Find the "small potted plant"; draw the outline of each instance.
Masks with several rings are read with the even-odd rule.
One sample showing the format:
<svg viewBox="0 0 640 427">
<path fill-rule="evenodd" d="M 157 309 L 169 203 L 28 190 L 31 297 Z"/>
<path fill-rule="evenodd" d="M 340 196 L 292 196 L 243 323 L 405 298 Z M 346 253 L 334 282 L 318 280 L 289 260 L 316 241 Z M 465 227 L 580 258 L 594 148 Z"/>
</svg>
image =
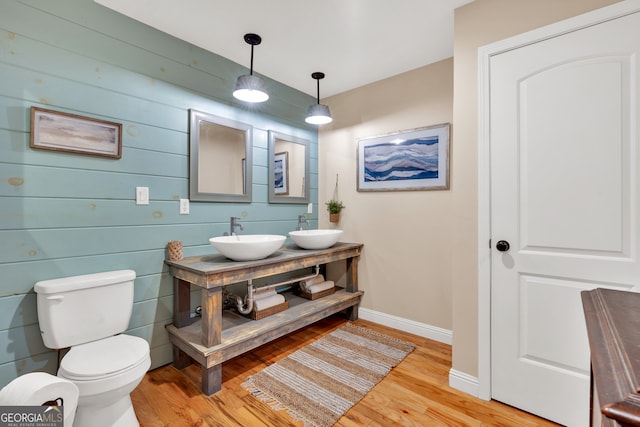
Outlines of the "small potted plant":
<svg viewBox="0 0 640 427">
<path fill-rule="evenodd" d="M 339 222 L 341 209 L 345 208 L 345 207 L 341 201 L 337 201 L 332 199 L 328 202 L 326 202 L 327 209 L 329 213 L 329 216 L 330 222 L 335 223 Z"/>
</svg>

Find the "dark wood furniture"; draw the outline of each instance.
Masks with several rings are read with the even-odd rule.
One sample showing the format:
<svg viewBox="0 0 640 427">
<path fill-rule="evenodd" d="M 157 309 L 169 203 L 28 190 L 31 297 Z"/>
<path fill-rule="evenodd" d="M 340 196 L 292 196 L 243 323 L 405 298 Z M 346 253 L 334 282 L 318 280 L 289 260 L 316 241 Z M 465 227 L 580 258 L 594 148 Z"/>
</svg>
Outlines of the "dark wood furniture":
<svg viewBox="0 0 640 427">
<path fill-rule="evenodd" d="M 219 254 L 186 258 L 178 261 L 166 260 L 170 272 L 174 277 L 174 323 L 167 326 L 170 341 L 174 347 L 174 367 L 181 369 L 194 362 L 201 366 L 202 391 L 210 396 L 221 389 L 221 367 L 223 362 L 332 314 L 345 310 L 348 318 L 355 321 L 358 317 L 358 308 L 363 292 L 358 290 L 357 265 L 363 244 L 338 243 L 331 248 L 319 250 L 303 250 L 294 245 L 287 245 L 266 259 L 254 261 L 240 262 L 232 261 Z M 222 307 L 222 296 L 223 286 L 325 264 L 346 259 L 346 287 L 328 296 L 310 301 L 291 294 L 286 295 L 289 306 L 287 310 L 259 320 L 250 320 Z M 190 296 L 191 283 L 201 288 L 202 318 L 191 317 Z"/>
<path fill-rule="evenodd" d="M 587 328 L 591 353 L 592 383 L 591 397 L 592 401 L 592 426 L 640 426 L 640 293 L 598 288 L 591 291 L 585 291 L 581 293 Z"/>
</svg>

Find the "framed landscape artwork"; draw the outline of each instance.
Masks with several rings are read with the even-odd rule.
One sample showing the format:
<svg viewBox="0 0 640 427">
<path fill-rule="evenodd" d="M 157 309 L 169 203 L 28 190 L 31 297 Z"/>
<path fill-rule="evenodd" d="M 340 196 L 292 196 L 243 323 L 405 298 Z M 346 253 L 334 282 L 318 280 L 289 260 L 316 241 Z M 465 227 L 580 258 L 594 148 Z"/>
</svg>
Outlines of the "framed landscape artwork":
<svg viewBox="0 0 640 427">
<path fill-rule="evenodd" d="M 120 159 L 122 155 L 122 125 L 118 123 L 35 107 L 31 107 L 31 124 L 30 147 L 34 148 L 83 154 Z"/>
<path fill-rule="evenodd" d="M 450 123 L 437 125 L 392 133 L 374 137 L 359 139 L 357 151 L 357 191 L 398 191 L 421 190 L 437 190 L 449 188 L 449 147 Z"/>
</svg>

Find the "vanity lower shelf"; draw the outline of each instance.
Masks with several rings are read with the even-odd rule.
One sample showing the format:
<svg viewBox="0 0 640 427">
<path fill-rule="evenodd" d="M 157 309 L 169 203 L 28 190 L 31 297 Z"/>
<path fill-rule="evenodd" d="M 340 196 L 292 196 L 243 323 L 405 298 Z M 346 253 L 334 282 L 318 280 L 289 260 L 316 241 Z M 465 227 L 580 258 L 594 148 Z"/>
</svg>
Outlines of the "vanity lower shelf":
<svg viewBox="0 0 640 427">
<path fill-rule="evenodd" d="M 363 292 L 361 291 L 351 293 L 341 289 L 330 295 L 316 300 L 310 300 L 299 297 L 287 292 L 285 296 L 289 304 L 289 309 L 259 320 L 252 320 L 231 311 L 224 311 L 223 316 L 223 326 L 221 344 L 211 347 L 206 347 L 201 344 L 201 319 L 188 326 L 179 329 L 173 325 L 167 326 L 171 343 L 186 353 L 199 364 L 208 368 L 214 366 L 291 332 L 360 303 Z"/>
</svg>

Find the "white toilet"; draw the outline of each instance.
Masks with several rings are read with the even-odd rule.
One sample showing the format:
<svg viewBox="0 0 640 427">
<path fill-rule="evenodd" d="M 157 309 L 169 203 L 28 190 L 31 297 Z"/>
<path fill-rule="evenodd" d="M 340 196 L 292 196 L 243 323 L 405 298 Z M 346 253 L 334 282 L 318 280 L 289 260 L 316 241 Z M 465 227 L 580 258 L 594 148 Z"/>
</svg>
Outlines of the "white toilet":
<svg viewBox="0 0 640 427">
<path fill-rule="evenodd" d="M 34 287 L 36 293 L 39 324 L 44 343 L 48 348 L 57 349 L 72 347 L 62 359 L 57 375 L 74 383 L 79 388 L 79 399 L 74 427 L 126 427 L 139 425 L 131 403 L 130 394 L 143 378 L 151 363 L 148 342 L 142 338 L 121 334 L 128 326 L 133 308 L 133 286 L 136 273 L 132 270 L 115 271 L 56 279 L 37 282 Z"/>
</svg>

